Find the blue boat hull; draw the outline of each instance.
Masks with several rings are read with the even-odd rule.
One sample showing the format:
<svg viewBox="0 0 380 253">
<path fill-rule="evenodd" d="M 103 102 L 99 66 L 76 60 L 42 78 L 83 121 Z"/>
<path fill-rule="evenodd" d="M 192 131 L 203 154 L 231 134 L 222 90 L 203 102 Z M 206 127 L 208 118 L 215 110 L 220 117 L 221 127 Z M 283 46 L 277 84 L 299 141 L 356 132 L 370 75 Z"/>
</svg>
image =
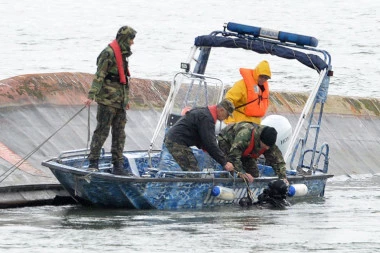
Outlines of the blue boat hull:
<svg viewBox="0 0 380 253">
<path fill-rule="evenodd" d="M 218 206 L 237 205 L 240 199 L 247 196 L 247 185 L 242 179 L 238 178 L 157 178 L 129 177 L 119 176 L 104 172 L 91 172 L 61 164 L 54 161 L 48 161 L 43 164 L 49 167 L 58 180 L 75 200 L 84 205 L 90 205 L 102 207 L 106 207 L 134 209 L 157 209 L 164 210 L 187 209 L 197 209 L 208 208 Z M 323 197 L 327 179 L 332 175 L 312 175 L 308 176 L 288 176 L 289 184 L 305 184 L 308 189 L 307 196 L 287 198 L 291 201 L 303 199 L 318 198 Z M 249 187 L 256 197 L 267 187 L 269 182 L 276 179 L 276 177 L 256 178 L 253 183 L 249 184 Z M 222 186 L 234 190 L 235 196 L 234 200 L 224 200 L 210 194 L 214 186 Z"/>
</svg>

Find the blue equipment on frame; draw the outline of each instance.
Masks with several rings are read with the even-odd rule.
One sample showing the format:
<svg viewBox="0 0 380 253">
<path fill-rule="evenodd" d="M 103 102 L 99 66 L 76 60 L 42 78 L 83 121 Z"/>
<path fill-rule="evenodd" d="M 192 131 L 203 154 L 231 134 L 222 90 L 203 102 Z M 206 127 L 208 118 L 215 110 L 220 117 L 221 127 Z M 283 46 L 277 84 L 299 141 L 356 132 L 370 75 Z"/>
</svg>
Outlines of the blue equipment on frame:
<svg viewBox="0 0 380 253">
<path fill-rule="evenodd" d="M 255 37 L 260 37 L 278 40 L 282 42 L 289 42 L 294 43 L 300 46 L 305 46 L 317 47 L 318 43 L 317 39 L 313 37 L 280 31 L 264 28 L 252 26 L 244 25 L 231 22 L 227 23 L 228 31 L 236 32 L 240 34 L 247 34 L 252 35 Z"/>
</svg>

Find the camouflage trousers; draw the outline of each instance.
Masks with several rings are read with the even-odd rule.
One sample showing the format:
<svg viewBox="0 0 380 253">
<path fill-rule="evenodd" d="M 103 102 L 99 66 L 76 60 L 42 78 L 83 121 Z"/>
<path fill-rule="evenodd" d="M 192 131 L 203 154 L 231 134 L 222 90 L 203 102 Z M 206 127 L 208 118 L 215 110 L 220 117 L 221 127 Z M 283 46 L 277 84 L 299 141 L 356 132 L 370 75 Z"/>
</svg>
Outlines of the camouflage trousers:
<svg viewBox="0 0 380 253">
<path fill-rule="evenodd" d="M 198 163 L 190 147 L 186 146 L 187 145 L 182 145 L 167 139 L 165 139 L 165 144 L 168 150 L 175 160 L 178 163 L 182 170 L 187 171 L 199 171 L 198 164 Z"/>
<path fill-rule="evenodd" d="M 242 166 L 245 172 L 251 174 L 254 178 L 259 177 L 259 171 L 257 165 L 257 163 L 255 159 L 250 157 L 241 157 L 240 160 L 242 164 Z M 230 151 L 231 146 L 227 141 L 221 138 L 218 138 L 218 143 L 219 147 L 227 156 L 228 158 L 229 149 Z"/>
<path fill-rule="evenodd" d="M 126 113 L 125 109 L 116 108 L 108 106 L 102 104 L 98 104 L 97 113 L 96 120 L 97 118 L 97 125 L 92 137 L 90 148 L 89 160 L 98 160 L 100 155 L 101 150 L 109 134 L 111 128 L 112 126 L 112 143 L 111 148 L 112 158 L 112 162 L 121 161 L 123 160 L 123 153 L 125 142 L 126 137 L 125 130 L 125 126 L 127 122 Z"/>
</svg>

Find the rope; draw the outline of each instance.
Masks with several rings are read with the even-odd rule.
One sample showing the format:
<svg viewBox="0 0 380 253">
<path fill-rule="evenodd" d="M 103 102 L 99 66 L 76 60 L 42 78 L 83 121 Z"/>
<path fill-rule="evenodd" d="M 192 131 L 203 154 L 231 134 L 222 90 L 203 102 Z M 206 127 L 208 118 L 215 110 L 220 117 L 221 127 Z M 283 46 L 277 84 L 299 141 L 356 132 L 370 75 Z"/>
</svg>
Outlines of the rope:
<svg viewBox="0 0 380 253">
<path fill-rule="evenodd" d="M 90 126 L 90 105 L 88 108 L 88 117 L 87 122 L 88 120 L 87 124 L 88 128 L 87 126 L 87 142 L 86 149 L 88 149 L 89 143 L 91 137 Z"/>
<path fill-rule="evenodd" d="M 250 188 L 248 182 L 246 178 L 242 177 L 241 177 L 244 181 L 245 185 L 246 183 L 247 191 L 247 195 L 249 199 L 253 202 L 254 198 L 254 194 Z M 243 174 L 235 170 L 233 171 L 238 174 L 236 175 L 240 177 L 240 174 Z"/>
<path fill-rule="evenodd" d="M 51 135 L 44 141 L 28 154 L 15 164 L 13 165 L 7 170 L 2 174 L 0 176 L 1 179 L 0 182 L 1 183 L 15 171 L 20 166 L 29 158 L 35 153 L 47 142 L 57 133 L 65 126 L 74 118 L 84 109 L 87 107 L 85 106 L 84 106 L 76 113 L 65 123 Z"/>
<path fill-rule="evenodd" d="M 87 152 L 89 149 L 89 144 L 91 136 L 90 125 L 90 104 L 88 107 L 87 128 L 87 137 L 86 150 L 84 154 L 84 158 L 81 163 L 80 167 L 84 167 L 83 166 L 85 159 L 86 158 L 88 157 L 88 153 Z"/>
</svg>

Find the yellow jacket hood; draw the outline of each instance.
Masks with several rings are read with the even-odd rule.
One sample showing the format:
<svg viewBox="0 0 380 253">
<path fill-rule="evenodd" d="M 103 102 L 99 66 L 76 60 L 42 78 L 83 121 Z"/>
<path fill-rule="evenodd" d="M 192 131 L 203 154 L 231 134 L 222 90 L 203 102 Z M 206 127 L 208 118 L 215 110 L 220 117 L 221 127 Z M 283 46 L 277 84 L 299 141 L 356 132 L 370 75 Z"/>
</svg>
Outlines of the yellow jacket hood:
<svg viewBox="0 0 380 253">
<path fill-rule="evenodd" d="M 255 70 L 255 74 L 254 78 L 257 82 L 259 74 L 260 75 L 265 75 L 270 77 L 271 79 L 271 72 L 270 67 L 268 61 L 264 60 L 263 60 L 256 66 Z"/>
</svg>

